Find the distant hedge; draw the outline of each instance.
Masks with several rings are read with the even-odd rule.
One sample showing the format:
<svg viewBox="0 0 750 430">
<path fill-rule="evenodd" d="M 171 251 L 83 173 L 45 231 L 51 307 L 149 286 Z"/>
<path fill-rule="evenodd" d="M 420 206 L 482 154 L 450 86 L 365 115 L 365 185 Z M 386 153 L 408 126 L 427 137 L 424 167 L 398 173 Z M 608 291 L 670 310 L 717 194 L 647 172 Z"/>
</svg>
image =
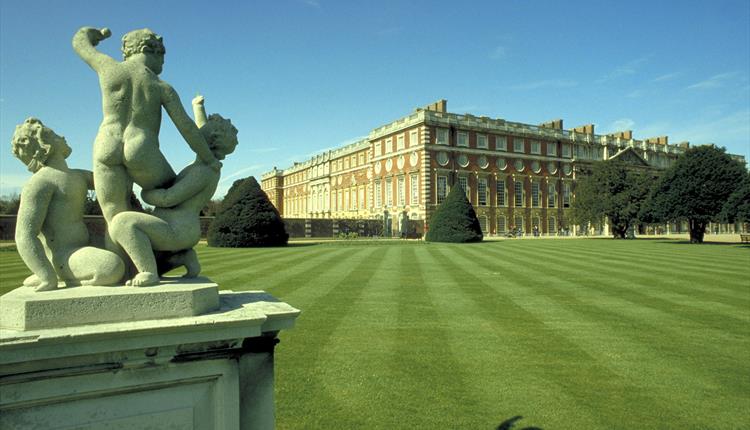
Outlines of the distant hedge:
<svg viewBox="0 0 750 430">
<path fill-rule="evenodd" d="M 262 190 L 254 177 L 248 177 L 234 182 L 223 201 L 214 220 L 209 229 L 207 238 L 209 246 L 220 247 L 246 247 L 283 246 L 287 244 L 289 235 L 286 233 L 284 225 L 279 213 Z"/>
<path fill-rule="evenodd" d="M 483 241 L 483 234 L 476 214 L 471 204 L 467 199 L 463 188 L 458 185 L 454 185 L 445 200 L 436 210 L 431 219 L 425 240 L 432 242 L 448 242 L 455 243 L 478 242 Z"/>
</svg>

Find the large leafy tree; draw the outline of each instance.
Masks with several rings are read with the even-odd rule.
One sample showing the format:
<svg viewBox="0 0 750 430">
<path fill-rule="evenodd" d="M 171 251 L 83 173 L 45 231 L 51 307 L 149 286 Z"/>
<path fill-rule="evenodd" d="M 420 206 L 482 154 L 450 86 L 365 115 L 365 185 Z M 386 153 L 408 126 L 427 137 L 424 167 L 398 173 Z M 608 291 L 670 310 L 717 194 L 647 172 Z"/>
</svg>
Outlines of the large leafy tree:
<svg viewBox="0 0 750 430">
<path fill-rule="evenodd" d="M 743 180 L 738 187 L 729 197 L 720 214 L 720 220 L 728 222 L 750 222 L 750 172 L 746 172 Z"/>
<path fill-rule="evenodd" d="M 208 246 L 227 247 L 283 246 L 287 244 L 289 238 L 279 213 L 262 190 L 254 177 L 249 177 L 234 182 L 220 206 L 219 211 L 208 229 Z"/>
<path fill-rule="evenodd" d="M 450 242 L 454 243 L 479 242 L 483 240 L 483 235 L 480 225 L 473 207 L 466 197 L 464 190 L 461 186 L 456 185 L 451 190 L 445 200 L 436 210 L 431 219 L 425 239 L 431 242 Z"/>
<path fill-rule="evenodd" d="M 625 238 L 628 230 L 638 223 L 641 208 L 648 196 L 650 185 L 653 179 L 651 175 L 641 170 L 636 170 L 620 161 L 611 160 L 594 163 L 588 175 L 583 176 L 577 181 L 575 198 L 572 204 L 572 218 L 577 224 L 598 223 L 606 217 L 610 225 L 612 233 L 615 238 Z"/>
<path fill-rule="evenodd" d="M 687 220 L 689 225 L 691 243 L 702 243 L 707 223 L 720 220 L 721 210 L 746 176 L 747 172 L 742 163 L 731 158 L 723 148 L 718 148 L 712 145 L 705 145 L 690 148 L 676 160 L 674 164 L 664 172 L 652 191 L 649 204 L 649 211 L 656 221 L 667 222 Z"/>
</svg>

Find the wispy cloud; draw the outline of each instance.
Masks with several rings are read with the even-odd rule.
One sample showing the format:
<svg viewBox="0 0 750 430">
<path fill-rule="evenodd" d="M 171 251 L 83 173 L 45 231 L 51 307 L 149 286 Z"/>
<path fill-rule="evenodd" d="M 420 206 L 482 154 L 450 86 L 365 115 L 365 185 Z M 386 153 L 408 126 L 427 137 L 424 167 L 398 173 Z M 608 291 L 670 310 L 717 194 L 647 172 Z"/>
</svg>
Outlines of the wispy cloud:
<svg viewBox="0 0 750 430">
<path fill-rule="evenodd" d="M 522 91 L 529 90 L 533 90 L 545 88 L 569 88 L 577 86 L 578 84 L 576 81 L 563 79 L 552 79 L 550 80 L 543 80 L 524 83 L 513 85 L 507 88 L 513 90 Z"/>
<path fill-rule="evenodd" d="M 503 46 L 496 46 L 489 54 L 489 58 L 493 60 L 499 60 L 505 58 L 505 57 L 507 53 L 507 49 Z"/>
<path fill-rule="evenodd" d="M 619 66 L 595 81 L 597 83 L 602 83 L 625 76 L 635 74 L 641 66 L 650 59 L 650 55 L 638 58 L 627 63 Z"/>
<path fill-rule="evenodd" d="M 612 122 L 609 127 L 605 129 L 604 133 L 612 133 L 621 131 L 632 130 L 635 125 L 635 121 L 630 118 L 621 118 Z"/>
<path fill-rule="evenodd" d="M 663 82 L 667 81 L 672 80 L 681 75 L 681 73 L 679 72 L 672 72 L 674 73 L 669 73 L 661 75 L 651 80 L 652 83 Z"/>
<path fill-rule="evenodd" d="M 736 72 L 727 72 L 725 73 L 717 74 L 705 80 L 698 82 L 687 87 L 687 89 L 711 89 L 723 87 L 726 83 L 739 74 Z"/>
<path fill-rule="evenodd" d="M 225 183 L 231 179 L 246 173 L 253 171 L 258 171 L 264 167 L 264 165 L 256 164 L 243 168 L 232 173 L 224 176 L 222 178 L 219 182 L 219 184 Z"/>
<path fill-rule="evenodd" d="M 697 144 L 706 143 L 715 143 L 720 146 L 727 146 L 735 142 L 744 142 L 744 148 L 740 148 L 735 145 L 735 151 L 743 149 L 747 152 L 746 142 L 750 139 L 750 110 L 742 110 L 733 112 L 717 118 L 707 119 L 703 121 L 694 121 L 689 125 L 685 127 L 681 127 L 675 135 L 675 141 L 686 140 Z"/>
<path fill-rule="evenodd" d="M 640 89 L 636 89 L 628 93 L 625 97 L 630 98 L 639 98 L 643 97 L 646 93 L 644 90 Z"/>
<path fill-rule="evenodd" d="M 317 0 L 302 0 L 302 3 L 308 6 L 316 8 L 320 8 L 320 2 Z"/>
</svg>

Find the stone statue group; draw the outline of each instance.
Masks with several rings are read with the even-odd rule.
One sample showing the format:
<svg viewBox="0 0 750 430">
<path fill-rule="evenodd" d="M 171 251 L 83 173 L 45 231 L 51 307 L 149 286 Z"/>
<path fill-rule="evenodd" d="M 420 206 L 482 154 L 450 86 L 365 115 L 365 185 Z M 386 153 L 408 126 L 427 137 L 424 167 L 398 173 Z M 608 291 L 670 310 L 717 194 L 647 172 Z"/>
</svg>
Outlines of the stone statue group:
<svg viewBox="0 0 750 430">
<path fill-rule="evenodd" d="M 193 247 L 200 238 L 199 213 L 215 192 L 220 177 L 221 161 L 237 146 L 237 131 L 230 121 L 217 114 L 206 116 L 203 96 L 192 99 L 194 121 L 189 118 L 175 90 L 159 78 L 164 61 L 165 49 L 161 37 L 147 29 L 131 31 L 122 38 L 123 62 L 118 61 L 96 50 L 96 46 L 111 35 L 110 30 L 85 27 L 76 32 L 72 41 L 74 50 L 98 75 L 103 101 L 103 118 L 93 145 L 93 171 L 70 169 L 65 161 L 72 151 L 66 140 L 34 117 L 16 127 L 12 140 L 12 153 L 34 173 L 22 190 L 16 230 L 16 243 L 20 256 L 33 273 L 23 283 L 40 291 L 56 289 L 61 281 L 68 285 L 117 285 L 146 286 L 159 284 L 160 274 L 184 265 L 187 277 L 196 277 L 201 269 Z M 162 106 L 197 157 L 177 175 L 159 149 L 159 134 Z M 83 212 L 87 191 L 94 189 L 107 225 L 104 249 L 89 246 L 89 235 L 83 220 Z M 133 182 L 142 188 L 142 200 L 155 207 L 151 214 L 133 211 L 130 204 Z"/>
</svg>

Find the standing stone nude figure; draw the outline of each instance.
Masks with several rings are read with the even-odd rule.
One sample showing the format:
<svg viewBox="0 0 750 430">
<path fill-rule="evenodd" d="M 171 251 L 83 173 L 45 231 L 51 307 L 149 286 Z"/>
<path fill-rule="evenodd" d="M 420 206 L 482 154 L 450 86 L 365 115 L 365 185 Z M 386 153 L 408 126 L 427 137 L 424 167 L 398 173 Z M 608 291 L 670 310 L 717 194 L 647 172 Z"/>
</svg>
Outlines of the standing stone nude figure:
<svg viewBox="0 0 750 430">
<path fill-rule="evenodd" d="M 93 169 L 96 194 L 108 226 L 116 214 L 129 210 L 129 199 L 133 181 L 144 190 L 167 186 L 175 177 L 175 173 L 159 149 L 159 133 L 161 121 L 161 108 L 163 107 L 189 146 L 210 169 L 217 172 L 222 165 L 214 156 L 197 127 L 186 113 L 175 90 L 167 83 L 159 79 L 164 60 L 165 50 L 161 37 L 147 29 L 135 30 L 128 33 L 122 38 L 122 50 L 125 61 L 119 62 L 95 49 L 99 42 L 109 37 L 112 33 L 106 28 L 100 29 L 85 27 L 78 30 L 72 39 L 73 50 L 98 74 L 102 97 L 103 119 L 94 143 L 93 154 Z"/>
<path fill-rule="evenodd" d="M 117 255 L 109 251 L 89 246 L 89 234 L 83 219 L 84 207 L 87 191 L 93 188 L 91 171 L 70 169 L 65 161 L 72 151 L 63 137 L 46 127 L 39 119 L 29 118 L 24 123 L 17 126 L 11 141 L 12 153 L 34 173 L 22 190 L 15 235 L 18 251 L 25 264 L 30 268 L 33 274 L 24 281 L 25 286 L 33 287 L 38 291 L 55 290 L 60 279 L 68 285 L 112 285 L 120 282 L 125 272 L 124 262 Z"/>
<path fill-rule="evenodd" d="M 200 212 L 214 194 L 221 174 L 209 166 L 198 156 L 194 162 L 182 170 L 170 187 L 143 190 L 142 199 L 156 207 L 152 214 L 129 211 L 119 212 L 112 220 L 109 228 L 112 239 L 125 250 L 139 272 L 125 285 L 136 286 L 158 285 L 160 279 L 159 274 L 180 266 L 185 266 L 187 270 L 186 277 L 196 277 L 200 271 L 200 265 L 193 247 L 197 244 L 200 238 Z M 234 151 L 237 144 L 237 129 L 226 119 L 217 114 L 206 117 L 203 96 L 198 96 L 193 101 L 193 107 L 196 123 L 209 145 L 214 156 L 220 160 Z M 157 260 L 153 251 L 168 252 Z"/>
</svg>

